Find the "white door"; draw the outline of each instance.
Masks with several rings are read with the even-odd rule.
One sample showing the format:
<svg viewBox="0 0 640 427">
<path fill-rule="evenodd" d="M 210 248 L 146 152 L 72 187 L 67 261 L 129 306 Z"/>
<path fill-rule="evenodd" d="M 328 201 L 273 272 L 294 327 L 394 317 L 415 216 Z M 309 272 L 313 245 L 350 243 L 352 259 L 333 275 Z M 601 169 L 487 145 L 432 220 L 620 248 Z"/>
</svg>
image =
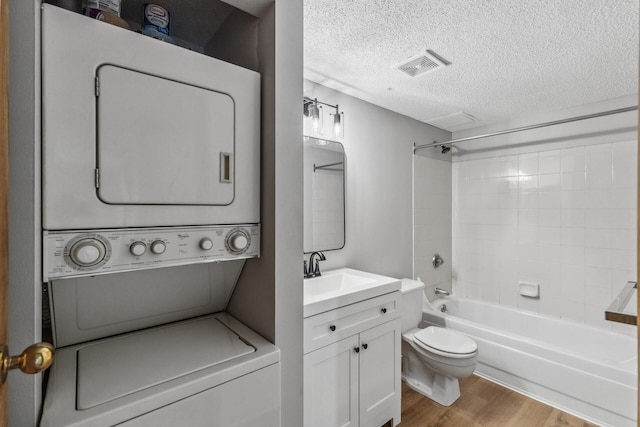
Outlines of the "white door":
<svg viewBox="0 0 640 427">
<path fill-rule="evenodd" d="M 350 337 L 307 354 L 304 357 L 304 427 L 359 427 L 358 394 L 358 354 L 355 349 L 358 348 L 358 335 Z"/>
<path fill-rule="evenodd" d="M 362 426 L 380 426 L 389 420 L 390 407 L 399 402 L 401 393 L 400 384 L 400 339 L 401 321 L 398 319 L 365 331 L 360 334 L 360 418 Z"/>
</svg>

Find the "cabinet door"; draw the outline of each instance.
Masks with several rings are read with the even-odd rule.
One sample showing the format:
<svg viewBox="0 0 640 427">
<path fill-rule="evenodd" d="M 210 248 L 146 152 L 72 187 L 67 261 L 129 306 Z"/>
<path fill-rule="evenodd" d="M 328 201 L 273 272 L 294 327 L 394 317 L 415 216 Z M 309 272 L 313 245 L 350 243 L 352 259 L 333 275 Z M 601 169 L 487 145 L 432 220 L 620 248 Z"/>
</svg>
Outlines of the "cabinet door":
<svg viewBox="0 0 640 427">
<path fill-rule="evenodd" d="M 354 427 L 359 426 L 358 397 L 358 354 L 354 349 L 358 347 L 358 336 L 356 335 L 304 355 L 304 427 Z"/>
<path fill-rule="evenodd" d="M 379 426 L 394 417 L 394 424 L 398 424 L 400 417 L 401 379 L 400 352 L 401 325 L 400 318 L 365 331 L 360 334 L 360 418 L 362 426 Z"/>
</svg>

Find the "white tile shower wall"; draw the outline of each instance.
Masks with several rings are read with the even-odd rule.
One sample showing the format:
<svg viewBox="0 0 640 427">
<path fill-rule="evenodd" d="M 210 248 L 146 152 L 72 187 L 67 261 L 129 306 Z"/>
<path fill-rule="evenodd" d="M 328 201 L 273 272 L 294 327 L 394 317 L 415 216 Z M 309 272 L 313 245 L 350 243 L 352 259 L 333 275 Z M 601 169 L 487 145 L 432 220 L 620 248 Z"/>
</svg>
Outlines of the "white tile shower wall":
<svg viewBox="0 0 640 427">
<path fill-rule="evenodd" d="M 434 299 L 436 286 L 451 292 L 452 251 L 452 221 L 452 164 L 448 161 L 438 160 L 417 155 L 414 158 L 414 266 L 415 277 L 420 277 L 425 284 L 427 295 L 430 300 Z M 432 264 L 432 258 L 436 252 L 444 259 L 445 263 L 436 270 Z"/>
<path fill-rule="evenodd" d="M 457 294 L 580 322 L 635 335 L 635 328 L 604 321 L 604 311 L 628 280 L 636 280 L 637 141 L 627 141 L 459 162 L 453 164 L 453 286 Z M 518 281 L 540 283 L 540 296 L 537 300 L 518 295 Z"/>
</svg>

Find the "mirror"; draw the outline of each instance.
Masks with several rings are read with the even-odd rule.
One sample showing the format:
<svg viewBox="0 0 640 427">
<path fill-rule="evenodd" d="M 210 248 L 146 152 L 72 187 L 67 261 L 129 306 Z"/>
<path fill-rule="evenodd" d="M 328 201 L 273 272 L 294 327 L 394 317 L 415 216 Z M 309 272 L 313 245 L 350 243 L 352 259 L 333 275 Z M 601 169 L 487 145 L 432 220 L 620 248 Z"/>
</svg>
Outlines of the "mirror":
<svg viewBox="0 0 640 427">
<path fill-rule="evenodd" d="M 303 149 L 304 164 L 303 168 L 304 182 L 304 231 L 303 248 L 305 253 L 342 249 L 345 244 L 345 182 L 344 178 L 345 162 L 344 147 L 338 142 L 304 136 Z"/>
</svg>

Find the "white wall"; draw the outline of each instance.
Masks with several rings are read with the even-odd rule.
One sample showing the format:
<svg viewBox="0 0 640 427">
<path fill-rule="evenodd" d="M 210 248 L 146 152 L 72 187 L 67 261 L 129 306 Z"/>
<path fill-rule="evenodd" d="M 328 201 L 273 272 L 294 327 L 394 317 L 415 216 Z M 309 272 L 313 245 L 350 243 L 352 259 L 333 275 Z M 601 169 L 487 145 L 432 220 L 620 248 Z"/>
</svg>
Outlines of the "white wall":
<svg viewBox="0 0 640 427">
<path fill-rule="evenodd" d="M 344 249 L 326 252 L 327 261 L 321 262 L 321 269 L 326 270 L 345 266 L 399 278 L 413 276 L 412 175 L 413 143 L 429 142 L 435 139 L 447 139 L 451 133 L 433 127 L 315 83 L 305 80 L 304 95 L 332 105 L 338 104 L 344 113 L 344 144 L 346 159 L 346 243 Z"/>
<path fill-rule="evenodd" d="M 466 150 L 453 165 L 453 288 L 458 294 L 635 335 L 635 327 L 604 321 L 604 311 L 628 280 L 636 280 L 637 154 L 637 117 L 634 112 L 537 130 L 535 136 L 525 131 L 517 136 L 517 141 L 503 141 L 504 146 L 498 147 L 499 142 L 477 140 L 466 145 L 495 146 L 491 149 L 467 147 L 462 142 L 459 147 Z M 540 284 L 540 299 L 531 299 L 518 295 L 517 288 L 520 279 Z M 582 107 L 573 112 L 576 116 L 598 108 L 609 109 L 610 102 L 597 106 Z M 542 121 L 553 120 L 557 115 L 547 112 Z"/>
<path fill-rule="evenodd" d="M 299 254 L 302 250 L 302 123 L 295 119 L 301 117 L 302 83 L 302 3 L 296 0 L 278 0 L 261 12 L 259 30 L 259 56 L 262 81 L 261 213 L 262 231 L 262 257 L 247 262 L 228 308 L 232 314 L 276 344 L 281 349 L 281 379 L 282 427 L 296 427 L 302 425 L 303 410 L 302 397 L 302 354 L 302 267 Z"/>
<path fill-rule="evenodd" d="M 435 158 L 426 157 L 420 152 L 414 158 L 414 268 L 415 276 L 420 278 L 425 284 L 427 297 L 432 301 L 435 297 L 435 287 L 441 288 L 450 292 L 452 287 L 452 164 L 449 157 L 440 154 Z M 437 269 L 433 267 L 432 258 L 437 253 L 442 257 L 445 263 Z"/>
</svg>

